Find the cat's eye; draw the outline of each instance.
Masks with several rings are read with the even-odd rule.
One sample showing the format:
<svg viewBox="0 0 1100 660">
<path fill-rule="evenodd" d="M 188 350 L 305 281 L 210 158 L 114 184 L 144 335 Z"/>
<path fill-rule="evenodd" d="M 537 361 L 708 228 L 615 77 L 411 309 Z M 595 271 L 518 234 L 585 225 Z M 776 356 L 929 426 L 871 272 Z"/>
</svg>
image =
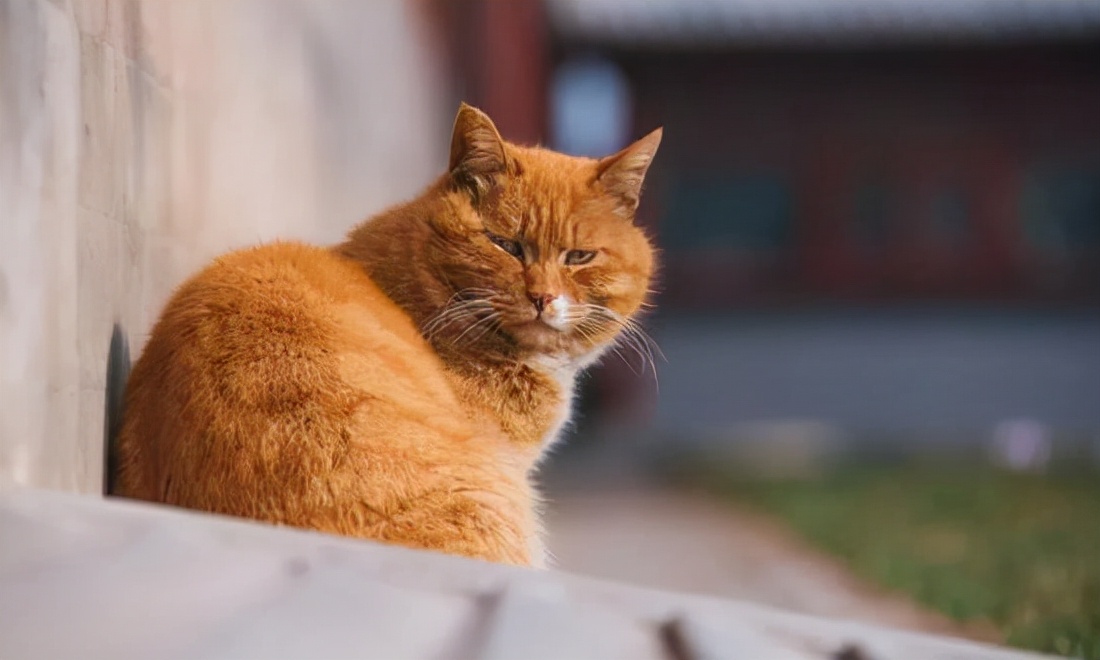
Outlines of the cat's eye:
<svg viewBox="0 0 1100 660">
<path fill-rule="evenodd" d="M 592 261 L 596 255 L 596 251 L 580 250 L 571 250 L 566 252 L 564 262 L 567 265 L 583 265 Z"/>
<path fill-rule="evenodd" d="M 524 255 L 523 247 L 518 241 L 512 240 L 487 232 L 486 235 L 492 243 L 514 257 L 522 260 Z"/>
</svg>

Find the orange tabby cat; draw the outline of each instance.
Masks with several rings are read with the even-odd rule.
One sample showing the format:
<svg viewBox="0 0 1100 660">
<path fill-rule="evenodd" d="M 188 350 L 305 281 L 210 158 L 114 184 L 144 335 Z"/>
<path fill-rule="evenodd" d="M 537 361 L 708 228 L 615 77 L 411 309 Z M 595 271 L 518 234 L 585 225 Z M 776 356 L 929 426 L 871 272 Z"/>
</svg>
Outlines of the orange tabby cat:
<svg viewBox="0 0 1100 660">
<path fill-rule="evenodd" d="M 648 291 L 655 256 L 646 236 L 632 223 L 644 177 L 661 139 L 659 129 L 621 152 L 597 161 L 504 142 L 486 114 L 463 104 L 456 118 L 448 171 L 415 200 L 382 213 L 351 232 L 346 242 L 329 250 L 285 241 L 225 255 L 183 285 L 169 301 L 131 375 L 119 443 L 118 495 L 521 565 L 543 564 L 536 495 L 529 479 L 535 465 L 568 420 L 575 376 L 627 332 Z"/>
</svg>

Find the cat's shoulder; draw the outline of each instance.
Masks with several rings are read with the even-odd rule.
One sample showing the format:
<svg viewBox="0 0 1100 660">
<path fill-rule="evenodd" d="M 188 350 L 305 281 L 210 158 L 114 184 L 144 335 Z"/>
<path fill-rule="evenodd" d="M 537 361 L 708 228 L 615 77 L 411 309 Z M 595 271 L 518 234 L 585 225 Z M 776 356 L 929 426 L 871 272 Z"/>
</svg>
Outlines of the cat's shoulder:
<svg viewBox="0 0 1100 660">
<path fill-rule="evenodd" d="M 370 307 L 373 312 L 393 316 L 392 305 L 360 266 L 327 248 L 294 241 L 278 241 L 232 251 L 216 257 L 180 285 L 169 300 L 161 317 L 160 324 L 193 326 L 213 323 L 220 319 L 255 320 L 264 327 L 271 318 L 294 319 L 298 322 L 322 320 L 349 306 Z"/>
<path fill-rule="evenodd" d="M 317 290 L 339 299 L 362 294 L 365 288 L 373 293 L 377 289 L 362 267 L 328 248 L 297 241 L 275 241 L 228 252 L 216 257 L 181 285 L 179 293 L 200 293 L 207 296 L 218 292 L 235 297 L 287 289 Z"/>
<path fill-rule="evenodd" d="M 254 277 L 296 271 L 324 270 L 339 266 L 342 260 L 328 249 L 300 241 L 278 240 L 231 251 L 214 258 L 200 274 L 220 275 L 225 274 L 247 275 Z"/>
</svg>

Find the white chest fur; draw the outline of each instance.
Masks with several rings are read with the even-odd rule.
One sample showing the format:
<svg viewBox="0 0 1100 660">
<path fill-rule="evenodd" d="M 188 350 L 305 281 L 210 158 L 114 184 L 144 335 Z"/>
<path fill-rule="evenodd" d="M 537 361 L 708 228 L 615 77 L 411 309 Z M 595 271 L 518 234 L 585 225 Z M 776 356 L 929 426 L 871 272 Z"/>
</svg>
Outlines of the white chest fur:
<svg viewBox="0 0 1100 660">
<path fill-rule="evenodd" d="M 529 366 L 550 377 L 558 384 L 561 394 L 554 420 L 541 445 L 544 452 L 559 441 L 564 430 L 571 420 L 577 377 L 580 372 L 597 361 L 607 350 L 606 345 L 579 357 L 570 358 L 544 355 L 535 357 L 529 362 Z"/>
<path fill-rule="evenodd" d="M 562 432 L 571 420 L 576 378 L 580 368 L 575 361 L 549 356 L 540 356 L 533 359 L 529 366 L 550 377 L 559 387 L 561 392 L 556 411 L 549 429 L 540 444 L 544 452 L 553 445 L 561 438 Z"/>
</svg>

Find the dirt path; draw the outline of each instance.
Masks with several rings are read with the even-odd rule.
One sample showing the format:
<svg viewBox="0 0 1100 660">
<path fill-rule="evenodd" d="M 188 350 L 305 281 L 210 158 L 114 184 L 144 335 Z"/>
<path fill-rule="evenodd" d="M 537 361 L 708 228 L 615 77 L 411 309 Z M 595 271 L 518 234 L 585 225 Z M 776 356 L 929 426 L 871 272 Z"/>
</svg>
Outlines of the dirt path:
<svg viewBox="0 0 1100 660">
<path fill-rule="evenodd" d="M 628 490 L 559 497 L 548 508 L 549 546 L 559 568 L 573 572 L 649 586 L 758 602 L 793 611 L 996 642 L 996 632 L 985 626 L 962 626 L 922 608 L 905 597 L 883 593 L 853 577 L 839 562 L 813 549 L 775 520 L 701 496 L 641 490 Z"/>
</svg>

